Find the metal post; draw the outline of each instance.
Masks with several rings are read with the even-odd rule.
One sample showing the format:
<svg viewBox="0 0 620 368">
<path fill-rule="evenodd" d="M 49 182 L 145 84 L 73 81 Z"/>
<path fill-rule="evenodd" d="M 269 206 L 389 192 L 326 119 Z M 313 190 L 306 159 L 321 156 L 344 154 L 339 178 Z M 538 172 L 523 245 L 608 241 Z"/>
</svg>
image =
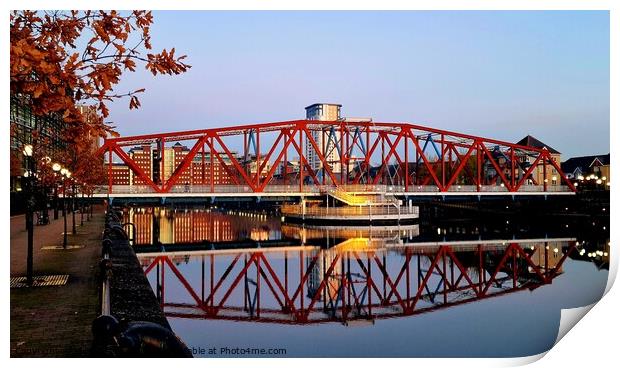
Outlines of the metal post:
<svg viewBox="0 0 620 368">
<path fill-rule="evenodd" d="M 302 131 L 300 128 L 299 135 L 299 148 L 300 146 L 299 153 L 299 164 L 300 168 L 299 183 L 299 190 L 301 194 L 303 191 L 303 179 L 304 175 L 303 164 L 303 154 L 304 156 L 303 150 L 303 146 Z"/>
<path fill-rule="evenodd" d="M 445 138 L 444 134 L 441 134 L 441 161 L 442 181 L 442 187 L 445 187 L 446 184 L 445 179 Z"/>
<path fill-rule="evenodd" d="M 350 166 L 351 147 L 350 146 L 350 131 L 348 127 L 347 126 L 346 133 L 346 153 L 344 158 L 346 167 L 346 171 L 341 169 L 341 171 L 345 171 L 345 176 L 346 174 L 345 180 L 345 184 L 349 184 Z"/>
<path fill-rule="evenodd" d="M 261 172 L 260 155 L 260 132 L 258 128 L 256 130 L 256 138 L 255 143 L 256 155 L 255 153 L 256 159 L 256 188 L 260 187 L 260 176 Z"/>
<path fill-rule="evenodd" d="M 83 217 L 85 205 L 84 207 L 84 197 L 83 188 L 82 190 L 80 204 L 80 226 L 83 226 L 83 221 L 84 217 Z"/>
<path fill-rule="evenodd" d="M 205 183 L 205 144 L 203 140 L 202 146 L 202 150 L 201 165 L 202 173 L 201 171 L 202 177 L 201 183 L 204 187 Z"/>
<path fill-rule="evenodd" d="M 27 246 L 27 285 L 33 285 L 33 242 L 34 232 L 33 215 L 34 207 L 33 184 L 33 177 L 34 173 L 32 169 L 33 160 L 31 156 L 27 156 L 27 171 L 29 175 L 26 179 L 27 198 L 26 201 L 26 224 L 28 233 Z"/>
<path fill-rule="evenodd" d="M 546 151 L 540 154 L 543 155 L 543 184 L 544 190 L 546 193 L 547 189 L 547 160 L 549 157 Z"/>
<path fill-rule="evenodd" d="M 370 184 L 370 128 L 368 125 L 366 128 L 366 144 L 365 148 L 366 148 L 365 158 L 366 172 L 367 170 L 366 181 L 366 185 Z"/>
<path fill-rule="evenodd" d="M 165 186 L 165 183 L 167 179 L 165 176 L 165 140 L 163 137 L 160 142 L 161 142 L 159 149 L 160 155 L 160 181 L 162 188 Z"/>
<path fill-rule="evenodd" d="M 110 147 L 109 151 L 109 155 L 108 160 L 109 158 L 108 169 L 108 195 L 112 193 L 113 182 L 112 169 L 112 150 Z M 64 204 L 64 188 L 63 190 L 63 206 Z"/>
<path fill-rule="evenodd" d="M 66 205 L 66 186 L 63 178 L 63 189 L 62 187 L 63 195 L 63 205 L 62 210 L 64 223 L 63 242 L 63 249 L 67 249 L 67 226 Z"/>
<path fill-rule="evenodd" d="M 286 143 L 285 141 L 283 146 L 284 148 L 284 156 L 283 175 L 283 184 L 285 185 L 287 184 L 288 164 L 288 148 Z M 287 136 L 289 135 L 284 135 L 285 139 L 289 139 L 291 138 Z"/>
<path fill-rule="evenodd" d="M 510 149 L 511 155 L 511 186 L 513 189 L 514 191 L 515 183 L 515 156 L 514 147 Z"/>
<path fill-rule="evenodd" d="M 58 192 L 57 188 L 58 186 L 56 180 L 54 183 L 54 220 L 57 220 L 58 218 L 59 211 L 58 210 Z M 56 175 L 56 173 L 53 174 Z"/>
<path fill-rule="evenodd" d="M 476 152 L 477 170 L 477 192 L 481 191 L 482 181 L 481 170 L 482 172 L 481 154 L 480 149 L 481 144 L 480 142 L 476 148 Z"/>
<path fill-rule="evenodd" d="M 322 162 L 321 164 L 322 170 L 322 184 L 324 185 L 326 184 L 325 171 L 325 165 L 327 162 L 326 148 L 325 141 L 325 132 L 323 128 L 321 128 L 321 136 L 320 136 L 322 147 L 322 151 L 321 153 L 324 158 L 326 162 Z M 333 183 L 331 184 L 335 184 L 337 183 Z"/>
<path fill-rule="evenodd" d="M 210 140 L 210 181 L 211 191 L 213 194 L 214 190 L 214 154 L 213 137 L 211 137 Z"/>
<path fill-rule="evenodd" d="M 76 230 L 75 211 L 75 181 L 72 181 L 72 199 L 71 203 L 72 219 L 72 233 L 74 236 L 77 232 Z"/>
<path fill-rule="evenodd" d="M 389 167 L 387 163 L 385 161 L 385 136 L 383 135 L 381 135 L 381 152 L 382 150 L 381 159 L 382 165 L 385 165 L 388 169 L 388 173 L 389 171 Z M 383 178 L 383 174 L 381 178 L 381 184 L 387 184 L 382 180 Z"/>
<path fill-rule="evenodd" d="M 405 140 L 404 147 L 405 151 L 404 155 L 405 161 L 405 166 L 404 170 L 405 174 L 404 182 L 405 186 L 405 192 L 408 192 L 409 184 L 409 178 L 408 174 L 409 174 L 408 153 L 408 143 L 409 137 L 405 135 Z"/>
</svg>

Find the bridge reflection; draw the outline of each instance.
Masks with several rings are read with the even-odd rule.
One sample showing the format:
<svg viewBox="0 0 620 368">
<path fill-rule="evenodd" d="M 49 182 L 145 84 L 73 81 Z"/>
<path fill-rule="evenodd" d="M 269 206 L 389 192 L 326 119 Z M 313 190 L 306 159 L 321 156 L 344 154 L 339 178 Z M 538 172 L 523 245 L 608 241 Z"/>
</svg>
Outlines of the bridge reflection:
<svg viewBox="0 0 620 368">
<path fill-rule="evenodd" d="M 347 324 L 372 323 L 378 319 L 401 317 L 424 313 L 526 290 L 532 290 L 551 283 L 562 271 L 563 262 L 578 247 L 573 239 L 519 240 L 503 242 L 474 242 L 391 244 L 382 239 L 374 240 L 359 237 L 347 240 L 327 249 L 315 246 L 308 246 L 139 254 L 144 271 L 151 282 L 167 317 L 243 321 L 289 324 L 310 324 L 336 322 Z"/>
</svg>

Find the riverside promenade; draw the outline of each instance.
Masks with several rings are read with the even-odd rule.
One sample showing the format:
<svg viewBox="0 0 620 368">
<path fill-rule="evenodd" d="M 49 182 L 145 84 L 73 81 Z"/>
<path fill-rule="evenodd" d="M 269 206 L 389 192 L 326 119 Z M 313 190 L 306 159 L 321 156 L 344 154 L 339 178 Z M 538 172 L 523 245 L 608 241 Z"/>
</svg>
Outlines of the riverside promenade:
<svg viewBox="0 0 620 368">
<path fill-rule="evenodd" d="M 101 234 L 104 224 L 103 208 L 97 205 L 93 210 L 94 216 L 89 222 L 84 214 L 83 226 L 80 226 L 80 214 L 76 213 L 77 234 L 72 236 L 72 217 L 67 213 L 68 244 L 71 249 L 41 249 L 46 247 L 63 246 L 63 215 L 46 226 L 34 226 L 34 275 L 68 275 L 67 284 L 60 286 L 47 286 L 10 288 L 10 357 L 86 357 L 90 355 L 92 342 L 91 323 L 99 314 L 99 286 L 97 282 L 98 264 L 101 253 Z M 26 272 L 27 244 L 27 233 L 25 229 L 25 219 L 23 215 L 10 218 L 10 277 L 25 276 Z"/>
</svg>

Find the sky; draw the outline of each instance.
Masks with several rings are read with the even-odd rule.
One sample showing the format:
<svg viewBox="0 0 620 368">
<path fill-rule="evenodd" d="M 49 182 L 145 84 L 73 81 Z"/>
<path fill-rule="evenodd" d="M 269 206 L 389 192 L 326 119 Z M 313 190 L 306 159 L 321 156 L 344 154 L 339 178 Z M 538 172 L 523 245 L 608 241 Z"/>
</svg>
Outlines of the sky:
<svg viewBox="0 0 620 368">
<path fill-rule="evenodd" d="M 609 13 L 605 11 L 412 11 L 276 12 L 156 11 L 151 31 L 154 50 L 175 47 L 177 54 L 187 54 L 191 70 L 180 76 L 153 76 L 145 70 L 125 74 L 115 91 L 122 92 L 145 87 L 140 110 L 128 110 L 128 99 L 112 103 L 110 119 L 121 135 L 128 135 L 208 128 L 305 118 L 304 107 L 316 102 L 342 103 L 342 116 L 372 117 L 374 121 L 404 121 L 432 127 L 514 142 L 530 134 L 561 152 L 563 160 L 575 156 L 609 153 L 609 60 Z"/>
</svg>

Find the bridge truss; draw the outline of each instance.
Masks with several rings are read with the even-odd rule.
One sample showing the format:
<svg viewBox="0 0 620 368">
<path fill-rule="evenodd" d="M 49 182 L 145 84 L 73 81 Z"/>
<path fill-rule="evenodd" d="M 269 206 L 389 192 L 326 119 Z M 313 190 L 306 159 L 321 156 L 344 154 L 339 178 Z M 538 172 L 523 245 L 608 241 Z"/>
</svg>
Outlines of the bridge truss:
<svg viewBox="0 0 620 368">
<path fill-rule="evenodd" d="M 386 257 L 386 249 L 365 248 L 350 242 L 347 246 L 324 249 L 312 247 L 284 250 L 208 251 L 201 255 L 186 254 L 179 256 L 160 254 L 155 256 L 139 255 L 146 274 L 150 278 L 162 307 L 167 317 L 191 319 L 211 319 L 285 324 L 311 324 L 331 322 L 351 323 L 416 315 L 521 291 L 534 289 L 552 282 L 562 271 L 563 263 L 576 246 L 574 241 L 564 247 L 547 241 L 525 246 L 518 243 L 494 245 L 405 247 L 398 250 L 400 258 Z M 198 280 L 196 270 L 184 274 L 178 265 L 191 259 L 201 258 L 201 272 Z M 170 282 L 178 285 L 170 296 L 166 298 L 166 287 Z"/>
<path fill-rule="evenodd" d="M 502 141 L 404 123 L 296 120 L 290 121 L 169 133 L 141 135 L 106 139 L 99 152 L 107 157 L 108 177 L 107 193 L 123 191 L 113 184 L 112 161 L 121 161 L 130 168 L 135 182 L 141 183 L 144 191 L 154 193 L 170 193 L 183 191 L 183 177 L 193 169 L 191 185 L 204 193 L 223 191 L 214 174 L 214 168 L 219 167 L 229 179 L 228 187 L 236 187 L 252 193 L 264 193 L 279 187 L 303 193 L 324 186 L 364 188 L 380 185 L 395 186 L 402 192 L 444 192 L 460 191 L 487 192 L 574 192 L 575 188 L 546 148 L 524 146 Z M 167 164 L 174 166 L 169 175 L 164 175 L 166 163 L 164 148 L 176 142 L 185 143 L 189 150 L 181 161 Z M 146 145 L 153 148 L 154 168 L 147 170 L 126 152 L 128 147 Z M 556 185 L 547 179 L 551 170 L 557 178 Z M 289 164 L 292 160 L 297 164 L 292 168 Z"/>
</svg>

